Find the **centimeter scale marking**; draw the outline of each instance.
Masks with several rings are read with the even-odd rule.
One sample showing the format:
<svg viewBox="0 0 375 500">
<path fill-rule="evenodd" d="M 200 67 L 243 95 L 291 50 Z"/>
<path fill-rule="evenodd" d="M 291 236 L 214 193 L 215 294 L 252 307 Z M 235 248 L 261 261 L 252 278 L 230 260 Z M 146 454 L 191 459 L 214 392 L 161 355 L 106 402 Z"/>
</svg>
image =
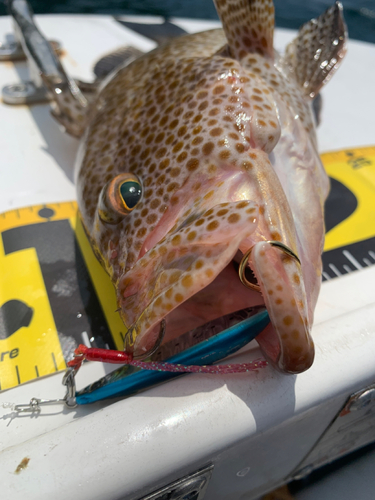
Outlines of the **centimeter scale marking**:
<svg viewBox="0 0 375 500">
<path fill-rule="evenodd" d="M 114 290 L 109 278 L 96 259 L 88 242 L 78 216 L 76 202 L 67 202 L 21 208 L 0 214 L 0 391 L 33 379 L 65 369 L 65 360 L 70 356 L 77 344 L 82 343 L 88 346 L 122 349 L 125 328 L 118 314 Z M 322 154 L 322 160 L 331 180 L 332 190 L 326 205 L 326 222 L 327 230 L 323 260 L 323 280 L 333 279 L 375 264 L 375 147 L 367 147 Z"/>
<path fill-rule="evenodd" d="M 368 257 L 364 256 L 358 257 L 358 261 L 354 256 L 349 250 L 341 250 L 342 255 L 346 261 L 352 265 L 352 268 L 346 263 L 342 263 L 342 271 L 340 271 L 334 263 L 330 262 L 328 263 L 328 267 L 334 274 L 330 274 L 326 271 L 323 271 L 323 277 L 327 280 L 337 277 L 339 277 L 346 273 L 350 273 L 356 270 L 360 270 L 375 264 L 375 252 L 371 250 L 365 250 L 366 244 L 368 243 L 373 246 L 375 251 L 375 238 L 370 240 L 370 242 L 359 242 L 362 250 L 368 255 Z M 360 261 L 362 259 L 362 264 Z"/>
</svg>

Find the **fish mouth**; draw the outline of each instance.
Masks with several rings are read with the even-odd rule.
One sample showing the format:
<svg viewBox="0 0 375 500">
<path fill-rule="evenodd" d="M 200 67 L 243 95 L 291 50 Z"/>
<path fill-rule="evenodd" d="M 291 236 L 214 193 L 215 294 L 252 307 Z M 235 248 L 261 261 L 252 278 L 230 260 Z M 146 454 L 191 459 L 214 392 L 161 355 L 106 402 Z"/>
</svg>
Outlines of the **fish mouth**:
<svg viewBox="0 0 375 500">
<path fill-rule="evenodd" d="M 164 359 L 180 351 L 197 343 L 198 339 L 203 340 L 251 316 L 264 307 L 264 301 L 260 292 L 244 287 L 238 276 L 238 261 L 243 253 L 237 250 L 232 257 L 210 280 L 206 279 L 206 283 L 201 282 L 202 288 L 197 291 L 165 315 L 161 320 L 158 316 L 158 320 L 144 332 L 144 325 L 147 321 L 146 318 L 155 317 L 155 310 L 160 302 L 161 294 L 156 295 L 137 320 L 129 329 L 125 338 L 125 350 L 133 353 L 134 359 L 145 359 L 151 356 L 155 359 Z M 248 266 L 246 272 L 247 279 L 256 282 L 255 277 Z M 221 294 L 218 290 L 226 290 L 227 294 Z M 172 293 L 168 293 L 169 299 Z M 157 355 L 153 356 L 156 351 Z"/>
<path fill-rule="evenodd" d="M 311 366 L 314 356 L 314 348 L 309 332 L 310 323 L 307 318 L 306 297 L 300 265 L 293 250 L 294 257 L 279 248 L 261 237 L 256 231 L 258 223 L 257 207 L 249 201 L 222 204 L 206 212 L 201 218 L 205 219 L 205 223 L 196 225 L 196 221 L 178 232 L 166 235 L 152 250 L 145 253 L 120 284 L 119 302 L 123 321 L 129 328 L 125 341 L 125 350 L 138 358 L 148 357 L 163 344 L 174 342 L 186 333 L 229 314 L 256 308 L 266 305 L 272 323 L 256 338 L 266 357 L 283 373 L 300 373 Z M 227 221 L 233 213 L 244 212 L 236 223 L 220 226 L 213 231 L 197 231 L 202 225 L 206 230 L 210 221 L 209 217 L 224 210 Z M 252 289 L 243 285 L 238 277 L 238 269 L 246 254 L 248 261 L 242 274 L 259 289 Z"/>
</svg>

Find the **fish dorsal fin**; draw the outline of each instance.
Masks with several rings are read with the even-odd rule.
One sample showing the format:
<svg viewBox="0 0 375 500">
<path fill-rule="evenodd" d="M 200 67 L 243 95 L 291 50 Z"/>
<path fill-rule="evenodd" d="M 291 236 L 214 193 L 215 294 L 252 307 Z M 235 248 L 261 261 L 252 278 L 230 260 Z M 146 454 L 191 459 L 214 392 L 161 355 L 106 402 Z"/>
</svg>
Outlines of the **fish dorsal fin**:
<svg viewBox="0 0 375 500">
<path fill-rule="evenodd" d="M 118 49 L 105 55 L 100 59 L 96 62 L 93 71 L 97 78 L 104 78 L 115 69 L 128 63 L 129 64 L 139 57 L 145 53 L 134 47 L 130 46 L 126 46 Z"/>
<path fill-rule="evenodd" d="M 268 57 L 273 57 L 274 5 L 272 0 L 214 0 L 215 5 L 223 26 L 230 50 L 231 54 L 235 59 L 239 60 L 248 54 L 255 52 Z"/>
<path fill-rule="evenodd" d="M 333 6 L 328 9 L 319 17 L 308 22 L 301 27 L 296 38 L 287 47 L 284 59 L 285 62 L 294 73 L 298 83 L 302 86 L 306 95 L 312 98 L 316 96 L 320 89 L 332 76 L 339 66 L 346 52 L 346 46 L 347 32 L 342 12 L 342 6 L 340 2 L 336 2 Z"/>
</svg>

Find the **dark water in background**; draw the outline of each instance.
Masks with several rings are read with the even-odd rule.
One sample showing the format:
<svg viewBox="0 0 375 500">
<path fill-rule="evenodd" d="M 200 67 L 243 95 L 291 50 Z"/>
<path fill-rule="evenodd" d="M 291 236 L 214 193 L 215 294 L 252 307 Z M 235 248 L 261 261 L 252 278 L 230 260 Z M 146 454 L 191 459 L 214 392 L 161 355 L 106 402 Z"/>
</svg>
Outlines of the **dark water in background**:
<svg viewBox="0 0 375 500">
<path fill-rule="evenodd" d="M 127 14 L 159 15 L 165 17 L 184 17 L 206 19 L 218 19 L 212 0 L 30 0 L 35 13 L 90 13 L 120 15 Z M 304 22 L 319 15 L 327 8 L 334 3 L 334 0 L 275 0 L 276 18 L 276 26 L 296 29 Z M 342 0 L 344 7 L 346 21 L 348 26 L 349 37 L 375 43 L 375 0 Z M 4 0 L 0 0 L 0 15 L 6 14 L 6 8 L 4 4 Z"/>
</svg>

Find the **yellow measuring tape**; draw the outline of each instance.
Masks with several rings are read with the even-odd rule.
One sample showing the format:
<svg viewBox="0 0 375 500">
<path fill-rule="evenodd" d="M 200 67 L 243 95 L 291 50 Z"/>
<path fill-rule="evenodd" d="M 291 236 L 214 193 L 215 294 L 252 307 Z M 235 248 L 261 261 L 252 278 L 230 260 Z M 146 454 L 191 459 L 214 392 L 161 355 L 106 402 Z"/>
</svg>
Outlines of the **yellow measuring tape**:
<svg viewBox="0 0 375 500">
<path fill-rule="evenodd" d="M 28 381 L 66 368 L 63 350 L 64 332 L 59 332 L 51 306 L 52 296 L 48 292 L 39 254 L 35 247 L 24 244 L 25 248 L 9 252 L 5 247 L 9 234 L 17 236 L 17 230 L 31 229 L 33 231 L 42 224 L 48 224 L 47 234 L 52 225 L 64 220 L 69 225 L 85 261 L 93 286 L 93 291 L 97 296 L 113 341 L 112 348 L 123 349 L 124 326 L 118 314 L 114 289 L 109 278 L 93 254 L 77 214 L 77 203 L 69 202 L 17 209 L 0 215 L 0 277 L 0 378 L 1 390 L 9 388 Z M 54 249 L 52 243 L 41 241 L 39 250 L 44 251 L 44 244 L 53 255 Z M 57 290 L 55 302 L 59 300 L 59 296 L 68 294 L 72 291 L 63 287 Z M 76 310 L 73 315 L 82 316 L 82 309 Z M 60 280 L 60 288 L 62 283 L 66 285 L 66 280 Z M 53 285 L 58 288 L 59 280 Z"/>
<path fill-rule="evenodd" d="M 67 202 L 24 208 L 0 214 L 0 389 L 4 390 L 33 379 L 66 369 L 64 355 L 69 351 L 69 339 L 66 335 L 66 329 L 72 328 L 78 331 L 80 343 L 93 341 L 97 338 L 112 348 L 123 349 L 124 326 L 118 314 L 114 289 L 109 278 L 94 256 L 77 215 L 77 203 Z M 375 237 L 375 147 L 369 147 L 323 154 L 322 159 L 329 176 L 350 191 L 357 204 L 353 212 L 329 231 L 326 238 L 325 250 L 328 251 Z M 59 303 L 69 302 L 74 305 L 78 302 L 77 296 L 88 294 L 87 287 L 96 301 L 90 305 L 95 312 L 102 311 L 91 326 L 93 332 L 100 322 L 99 333 L 92 333 L 88 318 L 85 327 L 80 327 L 81 318 L 93 297 L 85 298 L 86 302 L 69 312 L 59 310 Z M 72 265 L 64 256 L 70 252 L 81 255 L 84 269 L 84 285 L 79 275 L 75 276 Z M 70 247 L 62 248 L 71 233 L 72 238 Z M 64 237 L 60 238 L 62 230 L 66 232 Z M 63 321 L 71 320 L 68 326 Z M 40 232 L 41 238 L 35 239 Z"/>
</svg>

